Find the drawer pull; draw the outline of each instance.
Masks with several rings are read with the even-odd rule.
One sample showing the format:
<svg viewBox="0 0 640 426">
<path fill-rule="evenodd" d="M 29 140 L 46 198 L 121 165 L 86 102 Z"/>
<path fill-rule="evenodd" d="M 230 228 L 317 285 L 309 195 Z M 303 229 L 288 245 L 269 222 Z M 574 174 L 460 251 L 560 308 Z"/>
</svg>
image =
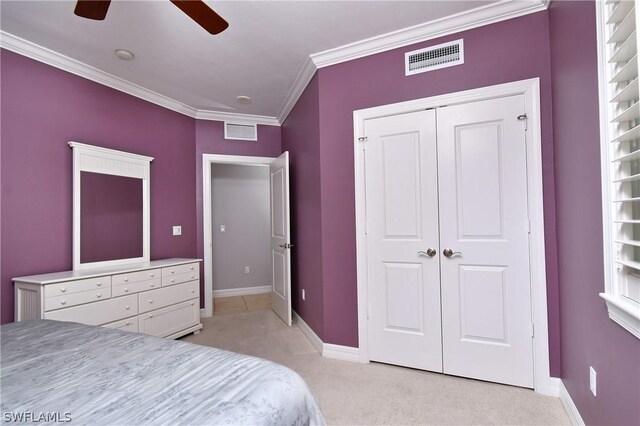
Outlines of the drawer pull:
<svg viewBox="0 0 640 426">
<path fill-rule="evenodd" d="M 171 283 L 175 282 L 175 279 L 171 279 L 170 282 L 173 282 Z"/>
<path fill-rule="evenodd" d="M 128 278 L 124 278 L 124 281 L 127 282 L 130 280 Z"/>
<path fill-rule="evenodd" d="M 148 317 L 149 318 L 153 318 L 153 314 L 149 314 Z"/>
<path fill-rule="evenodd" d="M 171 270 L 170 273 L 173 274 L 176 272 L 173 270 Z"/>
<path fill-rule="evenodd" d="M 67 292 L 66 291 L 66 289 L 67 288 L 64 287 L 60 288 L 60 291 L 63 293 Z"/>
<path fill-rule="evenodd" d="M 97 282 L 97 286 L 99 287 L 103 284 L 101 282 Z"/>
<path fill-rule="evenodd" d="M 126 293 L 130 290 L 128 288 L 124 288 L 124 292 Z"/>
<path fill-rule="evenodd" d="M 128 305 L 126 305 L 125 308 L 125 310 L 130 310 L 130 306 Z"/>
<path fill-rule="evenodd" d="M 153 302 L 152 298 L 151 300 L 150 298 L 148 301 L 149 304 L 152 304 Z"/>
<path fill-rule="evenodd" d="M 194 302 L 191 302 L 190 305 L 193 306 L 194 304 Z"/>
<path fill-rule="evenodd" d="M 193 279 L 194 279 L 194 275 L 191 275 L 190 278 Z"/>
<path fill-rule="evenodd" d="M 151 273 L 150 276 L 152 278 L 156 275 L 153 273 Z"/>
<path fill-rule="evenodd" d="M 63 305 L 66 305 L 67 301 L 66 303 L 66 300 L 62 300 L 59 302 Z"/>
<path fill-rule="evenodd" d="M 194 266 L 192 265 L 190 268 L 190 270 L 194 270 Z"/>
<path fill-rule="evenodd" d="M 130 321 L 125 321 L 125 325 L 128 326 L 130 325 Z"/>
<path fill-rule="evenodd" d="M 192 294 L 193 293 L 196 291 L 193 289 L 190 290 Z"/>
<path fill-rule="evenodd" d="M 96 296 L 97 298 L 101 298 L 102 294 L 101 296 L 101 293 L 97 293 Z"/>
<path fill-rule="evenodd" d="M 151 287 L 153 288 L 155 285 L 154 283 L 151 283 L 150 286 Z"/>
</svg>

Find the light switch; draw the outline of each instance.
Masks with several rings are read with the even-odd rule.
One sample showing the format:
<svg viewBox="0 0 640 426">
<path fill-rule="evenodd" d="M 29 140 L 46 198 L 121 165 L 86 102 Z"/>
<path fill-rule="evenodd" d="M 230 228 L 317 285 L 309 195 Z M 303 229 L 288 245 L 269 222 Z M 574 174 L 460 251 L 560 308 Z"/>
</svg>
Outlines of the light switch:
<svg viewBox="0 0 640 426">
<path fill-rule="evenodd" d="M 226 231 L 226 226 L 224 225 L 220 225 L 220 227 L 219 228 L 221 233 L 227 232 Z"/>
<path fill-rule="evenodd" d="M 173 236 L 177 236 L 182 235 L 181 226 L 173 226 Z"/>
</svg>

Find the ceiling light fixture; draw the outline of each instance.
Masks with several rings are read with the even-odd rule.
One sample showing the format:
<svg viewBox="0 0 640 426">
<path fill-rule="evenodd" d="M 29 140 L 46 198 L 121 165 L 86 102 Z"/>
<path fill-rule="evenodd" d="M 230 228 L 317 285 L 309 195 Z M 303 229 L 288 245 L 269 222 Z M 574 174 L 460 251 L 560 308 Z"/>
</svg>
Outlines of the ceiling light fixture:
<svg viewBox="0 0 640 426">
<path fill-rule="evenodd" d="M 252 98 L 248 96 L 246 96 L 240 95 L 242 96 L 237 96 L 236 99 L 237 103 L 242 104 L 249 104 L 252 102 Z"/>
<path fill-rule="evenodd" d="M 117 49 L 116 48 L 115 53 L 117 57 L 123 60 L 129 61 L 134 59 L 134 55 L 131 51 L 124 49 Z"/>
</svg>

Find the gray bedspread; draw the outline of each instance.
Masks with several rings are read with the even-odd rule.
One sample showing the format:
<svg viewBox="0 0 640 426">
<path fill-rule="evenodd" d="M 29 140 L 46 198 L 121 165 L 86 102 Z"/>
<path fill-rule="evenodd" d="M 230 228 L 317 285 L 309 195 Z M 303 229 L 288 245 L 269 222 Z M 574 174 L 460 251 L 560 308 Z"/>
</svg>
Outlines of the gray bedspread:
<svg viewBox="0 0 640 426">
<path fill-rule="evenodd" d="M 161 339 L 146 335 L 66 322 L 40 320 L 5 324 L 0 328 L 1 346 L 1 401 L 2 421 L 27 420 L 38 424 L 45 419 L 81 424 L 137 425 L 148 424 L 178 425 L 183 424 L 205 425 L 230 424 L 255 425 L 286 425 L 325 424 L 315 399 L 300 376 L 288 368 L 262 359 L 184 342 Z"/>
</svg>

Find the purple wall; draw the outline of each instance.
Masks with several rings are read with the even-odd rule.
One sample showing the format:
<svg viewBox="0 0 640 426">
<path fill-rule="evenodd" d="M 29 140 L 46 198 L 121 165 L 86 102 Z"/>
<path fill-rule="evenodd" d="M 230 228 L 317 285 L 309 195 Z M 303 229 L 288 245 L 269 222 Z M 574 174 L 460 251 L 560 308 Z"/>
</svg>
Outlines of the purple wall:
<svg viewBox="0 0 640 426">
<path fill-rule="evenodd" d="M 317 74 L 311 81 L 282 126 L 282 148 L 291 152 L 291 214 L 292 242 L 294 246 L 292 253 L 292 277 L 293 309 L 302 317 L 321 339 L 324 338 L 322 254 L 320 250 L 322 246 L 321 229 L 320 180 L 320 149 L 319 82 Z M 302 300 L 300 291 L 305 288 L 306 300 Z"/>
<path fill-rule="evenodd" d="M 151 257 L 196 257 L 196 209 L 194 176 L 195 160 L 195 120 L 71 74 L 2 49 L 0 76 L 2 123 L 0 136 L 1 166 L 1 243 L 2 248 L 0 292 L 1 323 L 13 321 L 13 292 L 12 277 L 72 269 L 72 152 L 67 142 L 73 140 L 155 157 L 151 165 Z M 171 225 L 182 225 L 182 236 L 172 237 Z"/>
<path fill-rule="evenodd" d="M 312 310 L 303 319 L 310 324 L 323 323 L 320 329 L 324 342 L 357 347 L 357 323 L 353 130 L 353 110 L 530 78 L 539 77 L 541 82 L 543 160 L 549 315 L 551 372 L 555 377 L 560 375 L 560 360 L 557 268 L 555 238 L 555 208 L 550 81 L 550 61 L 547 12 L 541 12 L 407 47 L 320 69 L 317 75 L 318 89 L 311 85 L 304 94 L 319 98 L 320 181 L 309 179 L 305 191 L 320 191 L 321 215 L 319 222 L 315 212 L 300 210 L 296 220 L 320 231 L 321 246 L 310 247 L 306 256 L 322 259 L 322 301 L 306 301 L 323 306 Z M 403 54 L 407 51 L 463 37 L 465 42 L 465 65 L 404 77 Z M 296 121 L 310 120 L 314 117 L 290 116 L 284 127 L 303 126 Z M 316 115 L 315 109 L 300 105 L 301 115 Z M 295 141 L 290 148 L 295 159 L 302 148 Z"/>
<path fill-rule="evenodd" d="M 608 318 L 605 302 L 598 295 L 604 288 L 604 280 L 600 178 L 599 101 L 598 90 L 595 7 L 593 1 L 551 2 L 550 18 L 555 152 L 557 233 L 560 291 L 562 379 L 586 424 L 621 425 L 640 425 L 640 343 L 635 337 Z M 589 366 L 597 371 L 597 398 L 591 394 L 589 388 Z"/>
<path fill-rule="evenodd" d="M 196 198 L 195 202 L 197 234 L 197 256 L 202 259 L 204 255 L 203 234 L 203 192 L 202 159 L 203 154 L 215 154 L 272 157 L 278 157 L 281 153 L 281 128 L 276 126 L 258 126 L 258 141 L 224 140 L 224 122 L 197 120 L 195 124 L 195 184 Z M 201 277 L 204 277 L 204 262 L 201 262 Z M 204 280 L 201 278 L 201 294 L 204 294 Z M 201 298 L 201 307 L 204 307 L 204 298 Z"/>
</svg>

